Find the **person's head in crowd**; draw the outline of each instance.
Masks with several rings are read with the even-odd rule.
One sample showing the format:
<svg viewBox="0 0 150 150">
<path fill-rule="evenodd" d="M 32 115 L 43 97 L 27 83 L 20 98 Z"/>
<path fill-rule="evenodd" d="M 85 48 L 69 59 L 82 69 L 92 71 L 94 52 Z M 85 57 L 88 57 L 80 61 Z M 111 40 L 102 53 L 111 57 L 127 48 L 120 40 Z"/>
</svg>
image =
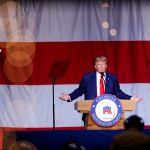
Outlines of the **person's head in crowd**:
<svg viewBox="0 0 150 150">
<path fill-rule="evenodd" d="M 144 128 L 144 122 L 142 118 L 136 115 L 132 115 L 126 119 L 124 123 L 125 129 L 126 131 L 116 134 L 113 138 L 109 150 L 150 150 L 150 136 L 147 135 L 143 132 L 142 131 Z"/>
<path fill-rule="evenodd" d="M 37 150 L 36 146 L 31 143 L 27 141 L 17 141 L 13 143 L 9 146 L 8 150 Z"/>
<path fill-rule="evenodd" d="M 136 115 L 133 115 L 129 117 L 125 120 L 124 125 L 125 129 L 128 130 L 133 129 L 137 129 L 138 131 L 142 131 L 144 127 L 144 122 L 142 118 Z"/>
<path fill-rule="evenodd" d="M 67 141 L 65 144 L 65 145 L 63 149 L 64 150 L 86 150 L 86 147 L 80 144 L 75 141 Z"/>
</svg>

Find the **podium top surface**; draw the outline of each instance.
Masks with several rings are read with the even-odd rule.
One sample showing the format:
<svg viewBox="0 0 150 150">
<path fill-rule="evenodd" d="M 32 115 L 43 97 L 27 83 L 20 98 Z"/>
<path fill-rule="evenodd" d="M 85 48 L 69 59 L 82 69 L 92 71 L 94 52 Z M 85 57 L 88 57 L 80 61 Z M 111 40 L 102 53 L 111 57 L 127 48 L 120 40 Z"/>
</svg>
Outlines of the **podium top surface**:
<svg viewBox="0 0 150 150">
<path fill-rule="evenodd" d="M 76 102 L 74 106 L 75 106 L 75 110 L 76 110 L 83 113 L 89 113 L 90 111 L 93 100 L 80 100 Z M 131 111 L 135 110 L 136 106 L 136 105 L 135 101 L 131 100 L 126 100 L 120 99 L 120 101 L 122 105 L 123 111 Z"/>
</svg>

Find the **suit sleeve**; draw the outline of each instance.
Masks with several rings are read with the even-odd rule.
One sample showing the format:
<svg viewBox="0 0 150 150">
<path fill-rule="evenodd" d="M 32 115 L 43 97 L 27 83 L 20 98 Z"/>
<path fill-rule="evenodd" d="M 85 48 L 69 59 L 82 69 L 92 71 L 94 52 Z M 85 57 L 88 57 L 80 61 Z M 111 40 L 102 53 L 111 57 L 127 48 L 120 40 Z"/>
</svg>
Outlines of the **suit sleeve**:
<svg viewBox="0 0 150 150">
<path fill-rule="evenodd" d="M 71 98 L 71 101 L 75 99 L 84 94 L 85 94 L 86 90 L 86 75 L 83 76 L 78 88 L 73 91 L 73 92 L 69 94 Z"/>
<path fill-rule="evenodd" d="M 115 86 L 114 84 L 115 95 L 120 99 L 126 99 L 130 100 L 131 96 L 123 92 L 120 88 L 120 86 L 117 78 L 116 77 Z"/>
</svg>

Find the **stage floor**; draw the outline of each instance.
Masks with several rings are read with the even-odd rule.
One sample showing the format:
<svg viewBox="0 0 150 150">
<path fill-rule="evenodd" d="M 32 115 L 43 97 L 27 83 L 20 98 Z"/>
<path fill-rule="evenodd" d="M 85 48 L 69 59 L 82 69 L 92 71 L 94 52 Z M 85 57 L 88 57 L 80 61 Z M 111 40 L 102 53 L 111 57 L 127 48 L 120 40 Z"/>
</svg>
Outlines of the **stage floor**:
<svg viewBox="0 0 150 150">
<path fill-rule="evenodd" d="M 79 130 L 75 131 L 69 130 L 62 130 L 58 131 L 26 131 L 22 132 L 20 131 L 16 132 L 16 138 L 19 142 L 19 140 L 23 140 L 28 141 L 34 144 L 38 149 L 39 150 L 62 150 L 66 142 L 67 142 L 75 141 L 79 147 L 79 145 L 84 145 L 86 148 L 86 150 L 93 150 L 97 148 L 101 149 L 106 150 L 108 149 L 114 135 L 118 134 L 119 133 L 124 131 L 122 130 L 105 131 L 95 130 Z M 150 135 L 150 129 L 145 129 L 144 132 L 145 134 Z"/>
</svg>

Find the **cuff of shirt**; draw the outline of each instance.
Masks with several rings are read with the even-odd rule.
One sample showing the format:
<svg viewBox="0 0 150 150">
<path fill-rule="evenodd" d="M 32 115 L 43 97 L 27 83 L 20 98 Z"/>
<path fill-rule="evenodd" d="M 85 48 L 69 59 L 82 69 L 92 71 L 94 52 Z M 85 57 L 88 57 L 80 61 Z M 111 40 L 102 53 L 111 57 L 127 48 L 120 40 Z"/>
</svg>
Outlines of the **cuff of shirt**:
<svg viewBox="0 0 150 150">
<path fill-rule="evenodd" d="M 67 99 L 67 102 L 71 102 L 72 101 L 71 98 L 71 96 L 68 101 Z"/>
</svg>

